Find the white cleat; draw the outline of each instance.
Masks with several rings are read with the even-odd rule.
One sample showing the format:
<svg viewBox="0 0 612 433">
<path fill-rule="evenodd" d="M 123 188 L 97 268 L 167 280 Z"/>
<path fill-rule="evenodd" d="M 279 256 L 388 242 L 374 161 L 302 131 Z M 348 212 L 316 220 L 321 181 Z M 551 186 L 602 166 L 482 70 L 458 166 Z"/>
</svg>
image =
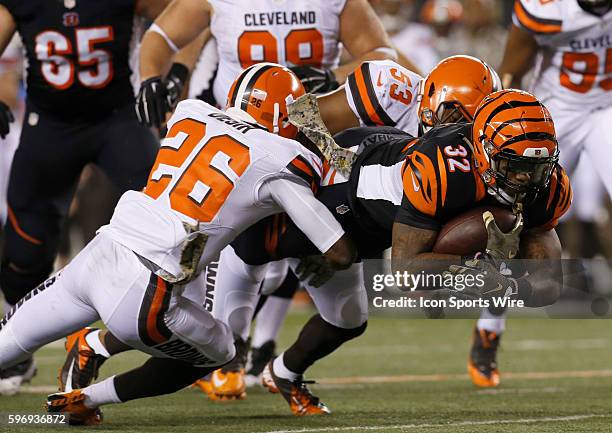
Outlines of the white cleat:
<svg viewBox="0 0 612 433">
<path fill-rule="evenodd" d="M 6 396 L 10 396 L 18 394 L 21 388 L 22 384 L 30 382 L 37 372 L 36 365 L 32 357 L 31 358 L 5 370 L 0 370 L 0 395 Z"/>
</svg>

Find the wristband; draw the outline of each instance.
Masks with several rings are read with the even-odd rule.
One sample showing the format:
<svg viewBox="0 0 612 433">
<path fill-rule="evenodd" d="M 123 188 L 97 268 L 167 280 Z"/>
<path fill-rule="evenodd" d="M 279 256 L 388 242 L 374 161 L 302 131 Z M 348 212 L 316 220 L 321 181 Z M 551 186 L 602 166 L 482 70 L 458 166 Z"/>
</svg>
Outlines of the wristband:
<svg viewBox="0 0 612 433">
<path fill-rule="evenodd" d="M 184 64 L 174 62 L 172 65 L 168 73 L 167 78 L 175 77 L 179 80 L 181 84 L 185 83 L 189 74 L 189 70 Z"/>
</svg>

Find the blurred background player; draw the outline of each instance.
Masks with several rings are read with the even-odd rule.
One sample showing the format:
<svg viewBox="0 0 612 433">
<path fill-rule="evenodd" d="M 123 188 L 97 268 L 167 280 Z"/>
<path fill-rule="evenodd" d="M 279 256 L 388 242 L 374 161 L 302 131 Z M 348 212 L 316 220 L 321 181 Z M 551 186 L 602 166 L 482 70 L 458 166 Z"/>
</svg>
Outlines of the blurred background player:
<svg viewBox="0 0 612 433">
<path fill-rule="evenodd" d="M 133 40 L 134 17 L 138 15 L 153 19 L 168 4 L 167 0 L 126 1 L 109 6 L 103 3 L 68 0 L 62 1 L 36 1 L 0 0 L 0 54 L 18 30 L 24 47 L 27 61 L 27 87 L 26 110 L 19 146 L 14 156 L 7 193 L 8 221 L 5 226 L 5 241 L 0 272 L 0 283 L 7 303 L 13 305 L 51 273 L 58 248 L 62 224 L 66 217 L 83 167 L 90 162 L 97 164 L 111 180 L 119 192 L 143 187 L 158 149 L 158 141 L 152 132 L 138 124 L 134 111 L 134 95 L 130 78 L 129 55 Z M 0 372 L 0 391 L 7 393 L 16 393 L 24 377 L 30 375 L 35 367 L 31 358 L 8 370 Z"/>
<path fill-rule="evenodd" d="M 612 172 L 609 168 L 612 157 L 612 134 L 607 125 L 608 119 L 612 118 L 612 11 L 612 0 L 575 0 L 546 2 L 517 0 L 514 5 L 513 22 L 499 71 L 505 86 L 522 88 L 522 78 L 534 67 L 532 83 L 528 87 L 549 109 L 554 120 L 560 149 L 560 164 L 567 170 L 572 183 L 594 185 L 590 173 L 575 182 L 574 177 L 578 161 L 586 161 L 591 172 L 597 173 L 610 194 L 612 194 Z M 496 386 L 499 382 L 499 374 L 494 356 L 505 327 L 505 313 L 484 311 L 477 325 L 468 368 L 473 381 L 479 386 Z M 588 220 L 593 221 L 594 202 L 586 210 Z M 597 197 L 597 184 L 588 192 L 591 198 Z"/>
<path fill-rule="evenodd" d="M 139 115 L 143 122 L 150 125 L 160 125 L 169 107 L 165 102 L 164 87 L 159 85 L 160 77 L 168 67 L 173 52 L 195 39 L 208 27 L 216 41 L 219 65 L 213 84 L 213 94 L 217 104 L 223 104 L 231 84 L 237 75 L 245 68 L 253 64 L 266 61 L 279 63 L 291 67 L 309 91 L 322 92 L 332 90 L 345 81 L 347 75 L 364 60 L 390 58 L 394 59 L 396 55 L 381 24 L 366 0 L 353 0 L 272 2 L 260 0 L 248 2 L 248 8 L 244 2 L 212 0 L 208 1 L 190 0 L 175 0 L 155 22 L 144 38 L 141 53 L 140 69 L 142 82 L 138 106 Z M 354 59 L 349 63 L 338 67 L 341 43 Z"/>
<path fill-rule="evenodd" d="M 23 114 L 23 99 L 21 83 L 23 61 L 19 37 L 15 35 L 0 58 L 0 221 L 3 226 L 7 218 L 6 194 L 8 187 L 9 174 L 13 156 L 18 144 Z"/>
</svg>

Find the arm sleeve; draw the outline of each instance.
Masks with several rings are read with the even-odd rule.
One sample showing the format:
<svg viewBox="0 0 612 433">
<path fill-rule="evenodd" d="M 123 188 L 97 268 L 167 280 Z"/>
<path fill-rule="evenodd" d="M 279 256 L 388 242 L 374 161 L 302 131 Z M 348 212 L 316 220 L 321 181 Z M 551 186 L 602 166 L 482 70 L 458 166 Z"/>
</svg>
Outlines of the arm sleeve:
<svg viewBox="0 0 612 433">
<path fill-rule="evenodd" d="M 361 126 L 396 126 L 404 130 L 408 127 L 416 127 L 416 119 L 413 125 L 406 125 L 406 113 L 412 112 L 415 107 L 421 77 L 390 60 L 364 62 L 348 76 L 345 91 L 348 104 L 360 122 Z"/>
<path fill-rule="evenodd" d="M 325 206 L 315 198 L 309 186 L 299 178 L 282 177 L 270 179 L 263 184 L 260 191 L 264 196 L 268 196 L 285 211 L 296 225 L 323 254 L 336 243 L 344 234 L 344 230 Z"/>
<path fill-rule="evenodd" d="M 513 24 L 532 34 L 538 39 L 545 37 L 545 35 L 558 34 L 562 29 L 562 20 L 558 2 L 554 3 L 546 3 L 522 0 L 515 0 L 512 19 Z"/>
</svg>

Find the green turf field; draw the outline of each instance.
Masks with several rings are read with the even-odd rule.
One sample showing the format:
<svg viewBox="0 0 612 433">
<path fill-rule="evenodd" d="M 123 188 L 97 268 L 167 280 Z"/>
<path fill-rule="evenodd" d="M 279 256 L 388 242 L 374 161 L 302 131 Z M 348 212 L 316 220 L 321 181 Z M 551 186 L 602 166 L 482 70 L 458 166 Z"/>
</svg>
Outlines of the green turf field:
<svg viewBox="0 0 612 433">
<path fill-rule="evenodd" d="M 257 432 L 606 432 L 612 431 L 612 323 L 606 320 L 558 320 L 510 319 L 499 359 L 502 371 L 502 385 L 496 390 L 476 390 L 465 376 L 465 366 L 472 320 L 416 320 L 374 317 L 364 337 L 350 343 L 312 368 L 308 376 L 321 382 L 311 387 L 333 411 L 331 416 L 311 418 L 293 418 L 283 398 L 258 389 L 250 390 L 246 401 L 227 403 L 210 402 L 200 391 L 188 389 L 174 395 L 105 407 L 105 425 L 92 429 L 97 432 Z M 40 372 L 26 392 L 17 397 L 0 397 L 0 413 L 39 413 L 47 389 L 54 385 L 57 370 L 63 359 L 63 349 L 57 344 L 39 351 L 37 358 Z M 102 370 L 103 377 L 137 364 L 144 356 L 132 353 L 121 355 L 105 364 Z M 281 339 L 283 344 L 288 344 L 309 315 L 305 313 L 295 313 L 289 318 Z M 34 432 L 44 429 L 19 427 L 9 430 L 5 424 L 0 431 Z M 66 428 L 48 427 L 49 431 L 62 431 Z"/>
</svg>

